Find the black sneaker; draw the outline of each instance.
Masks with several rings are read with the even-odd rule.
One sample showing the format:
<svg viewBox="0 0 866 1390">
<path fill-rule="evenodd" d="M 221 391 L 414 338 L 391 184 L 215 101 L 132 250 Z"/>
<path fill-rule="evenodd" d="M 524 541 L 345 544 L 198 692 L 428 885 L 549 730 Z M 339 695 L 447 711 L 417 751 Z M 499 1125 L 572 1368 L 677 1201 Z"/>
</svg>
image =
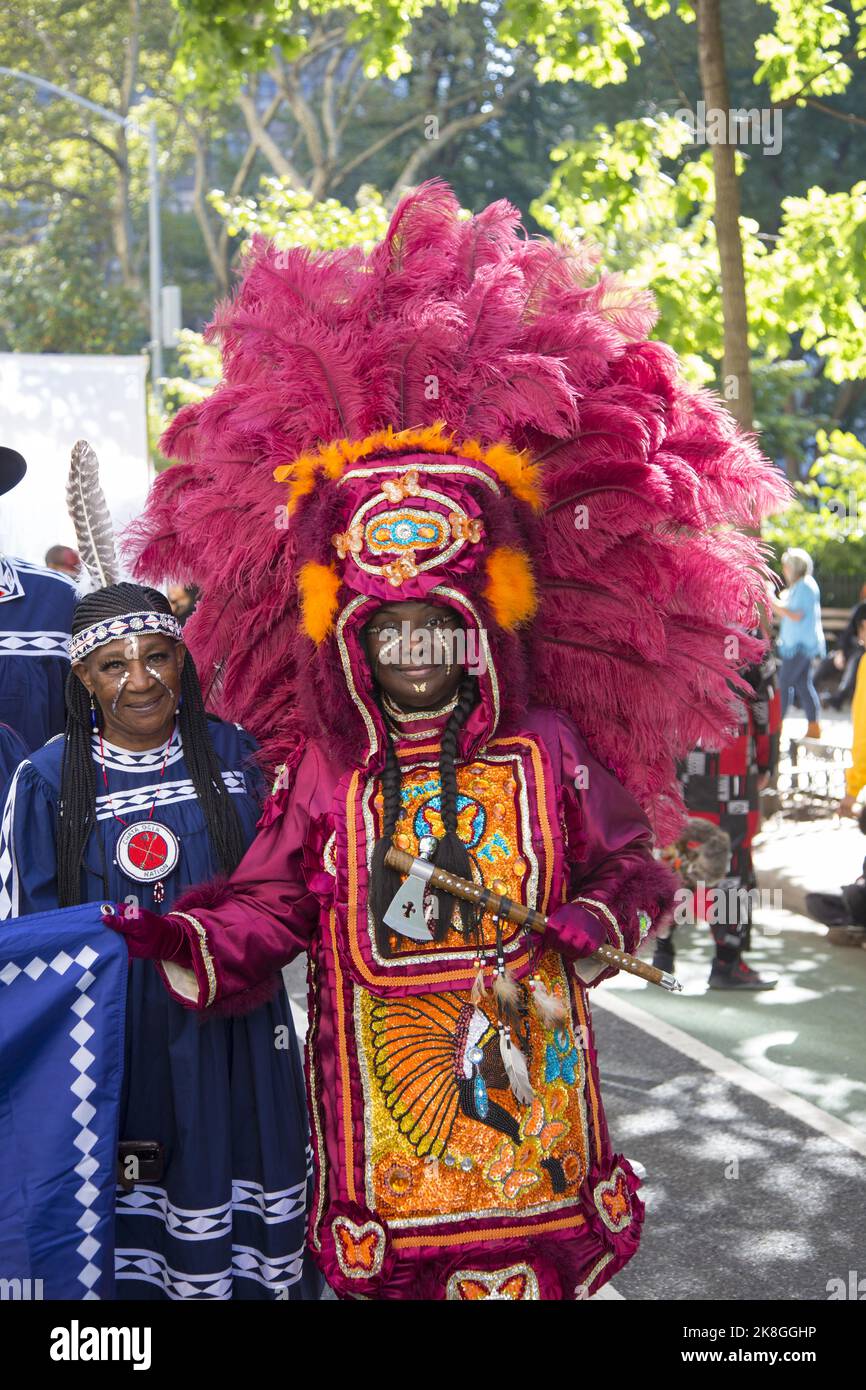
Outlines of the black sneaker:
<svg viewBox="0 0 866 1390">
<path fill-rule="evenodd" d="M 761 976 L 741 959 L 731 962 L 724 962 L 714 958 L 709 979 L 709 989 L 761 991 L 775 988 L 778 978 Z"/>
<path fill-rule="evenodd" d="M 662 941 L 657 940 L 654 944 L 654 951 L 651 964 L 656 968 L 668 973 L 672 973 L 674 969 L 674 952 L 672 944 L 666 940 Z"/>
</svg>

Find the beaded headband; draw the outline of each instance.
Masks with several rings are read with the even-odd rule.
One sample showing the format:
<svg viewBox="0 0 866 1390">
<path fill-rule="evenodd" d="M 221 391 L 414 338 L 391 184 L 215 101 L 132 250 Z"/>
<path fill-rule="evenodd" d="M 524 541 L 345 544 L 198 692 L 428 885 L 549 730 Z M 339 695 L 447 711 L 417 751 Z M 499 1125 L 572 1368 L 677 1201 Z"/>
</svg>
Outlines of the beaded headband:
<svg viewBox="0 0 866 1390">
<path fill-rule="evenodd" d="M 94 650 L 112 641 L 125 637 L 161 633 L 182 641 L 182 627 L 174 615 L 151 611 L 143 611 L 122 615 L 95 623 L 73 636 L 69 644 L 70 662 L 80 661 Z"/>
</svg>

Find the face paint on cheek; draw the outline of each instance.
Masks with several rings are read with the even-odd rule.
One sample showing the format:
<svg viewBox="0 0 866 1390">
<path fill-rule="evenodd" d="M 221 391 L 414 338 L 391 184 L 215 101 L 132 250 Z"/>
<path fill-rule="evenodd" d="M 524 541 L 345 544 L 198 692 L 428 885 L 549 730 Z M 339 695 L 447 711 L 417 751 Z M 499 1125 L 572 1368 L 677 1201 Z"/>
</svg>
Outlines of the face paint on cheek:
<svg viewBox="0 0 866 1390">
<path fill-rule="evenodd" d="M 177 697 L 165 680 L 157 670 L 150 665 L 146 665 L 145 668 L 148 673 L 162 685 L 170 697 L 173 703 L 175 702 Z"/>
<path fill-rule="evenodd" d="M 118 683 L 114 698 L 112 699 L 111 708 L 112 714 L 116 713 L 117 706 L 123 690 L 131 675 L 127 670 L 121 677 Z"/>
</svg>

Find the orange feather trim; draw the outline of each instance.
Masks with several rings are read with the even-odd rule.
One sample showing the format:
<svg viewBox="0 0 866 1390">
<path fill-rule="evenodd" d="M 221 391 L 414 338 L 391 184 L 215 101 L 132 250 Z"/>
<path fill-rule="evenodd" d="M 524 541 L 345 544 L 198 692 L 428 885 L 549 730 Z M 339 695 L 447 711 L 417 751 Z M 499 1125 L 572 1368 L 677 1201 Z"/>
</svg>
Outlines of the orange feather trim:
<svg viewBox="0 0 866 1390">
<path fill-rule="evenodd" d="M 428 426 L 394 431 L 390 426 L 359 440 L 343 439 L 331 442 L 317 451 L 300 455 L 294 463 L 279 466 L 273 473 L 275 481 L 290 481 L 289 511 L 293 509 L 300 498 L 313 490 L 319 473 L 335 481 L 347 468 L 361 459 L 380 453 L 413 451 L 435 454 L 450 454 L 485 464 L 519 498 L 537 510 L 541 508 L 542 500 L 539 484 L 539 471 L 526 452 L 519 452 L 502 443 L 486 446 L 475 440 L 455 441 L 454 435 L 447 432 L 443 420 Z"/>
<path fill-rule="evenodd" d="M 487 557 L 486 566 L 488 581 L 484 590 L 484 594 L 492 609 L 497 622 L 502 628 L 511 629 L 532 617 L 536 610 L 537 600 L 535 581 L 529 560 L 525 553 L 508 547 L 498 547 Z"/>
<path fill-rule="evenodd" d="M 300 569 L 298 579 L 301 613 L 301 625 L 306 634 L 317 644 L 323 642 L 333 628 L 333 623 L 338 607 L 338 594 L 341 582 L 335 568 L 308 561 Z"/>
</svg>

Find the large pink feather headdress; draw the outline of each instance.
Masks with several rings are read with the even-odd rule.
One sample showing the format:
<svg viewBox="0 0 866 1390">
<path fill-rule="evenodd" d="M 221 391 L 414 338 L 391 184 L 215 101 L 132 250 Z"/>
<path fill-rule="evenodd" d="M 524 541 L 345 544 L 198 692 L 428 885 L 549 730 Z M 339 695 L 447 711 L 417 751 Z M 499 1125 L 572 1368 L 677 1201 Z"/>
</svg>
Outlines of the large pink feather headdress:
<svg viewBox="0 0 866 1390">
<path fill-rule="evenodd" d="M 785 482 L 712 395 L 684 387 L 671 350 L 645 338 L 655 318 L 651 298 L 608 275 L 592 281 L 597 254 L 524 237 L 516 210 L 502 201 L 465 221 L 448 186 L 435 180 L 402 201 L 381 244 L 367 257 L 358 250 L 314 254 L 255 242 L 237 295 L 218 309 L 208 335 L 221 343 L 225 378 L 208 399 L 182 409 L 162 440 L 164 451 L 180 461 L 159 478 L 131 539 L 138 577 L 159 582 L 169 577 L 200 584 L 204 595 L 186 632 L 212 705 L 256 734 L 274 763 L 311 734 L 326 737 L 335 755 L 351 762 L 365 756 L 363 721 L 348 696 L 334 627 L 352 595 L 415 597 L 446 578 L 489 631 L 509 718 L 527 698 L 563 709 L 641 802 L 663 838 L 672 837 L 681 818 L 673 765 L 690 747 L 722 741 L 738 720 L 736 671 L 760 651 L 748 636 L 767 578 L 754 528 L 788 495 Z M 378 573 L 364 549 L 393 526 L 393 509 L 419 492 L 442 497 L 431 527 L 443 536 L 440 569 L 390 555 L 388 574 Z"/>
</svg>

